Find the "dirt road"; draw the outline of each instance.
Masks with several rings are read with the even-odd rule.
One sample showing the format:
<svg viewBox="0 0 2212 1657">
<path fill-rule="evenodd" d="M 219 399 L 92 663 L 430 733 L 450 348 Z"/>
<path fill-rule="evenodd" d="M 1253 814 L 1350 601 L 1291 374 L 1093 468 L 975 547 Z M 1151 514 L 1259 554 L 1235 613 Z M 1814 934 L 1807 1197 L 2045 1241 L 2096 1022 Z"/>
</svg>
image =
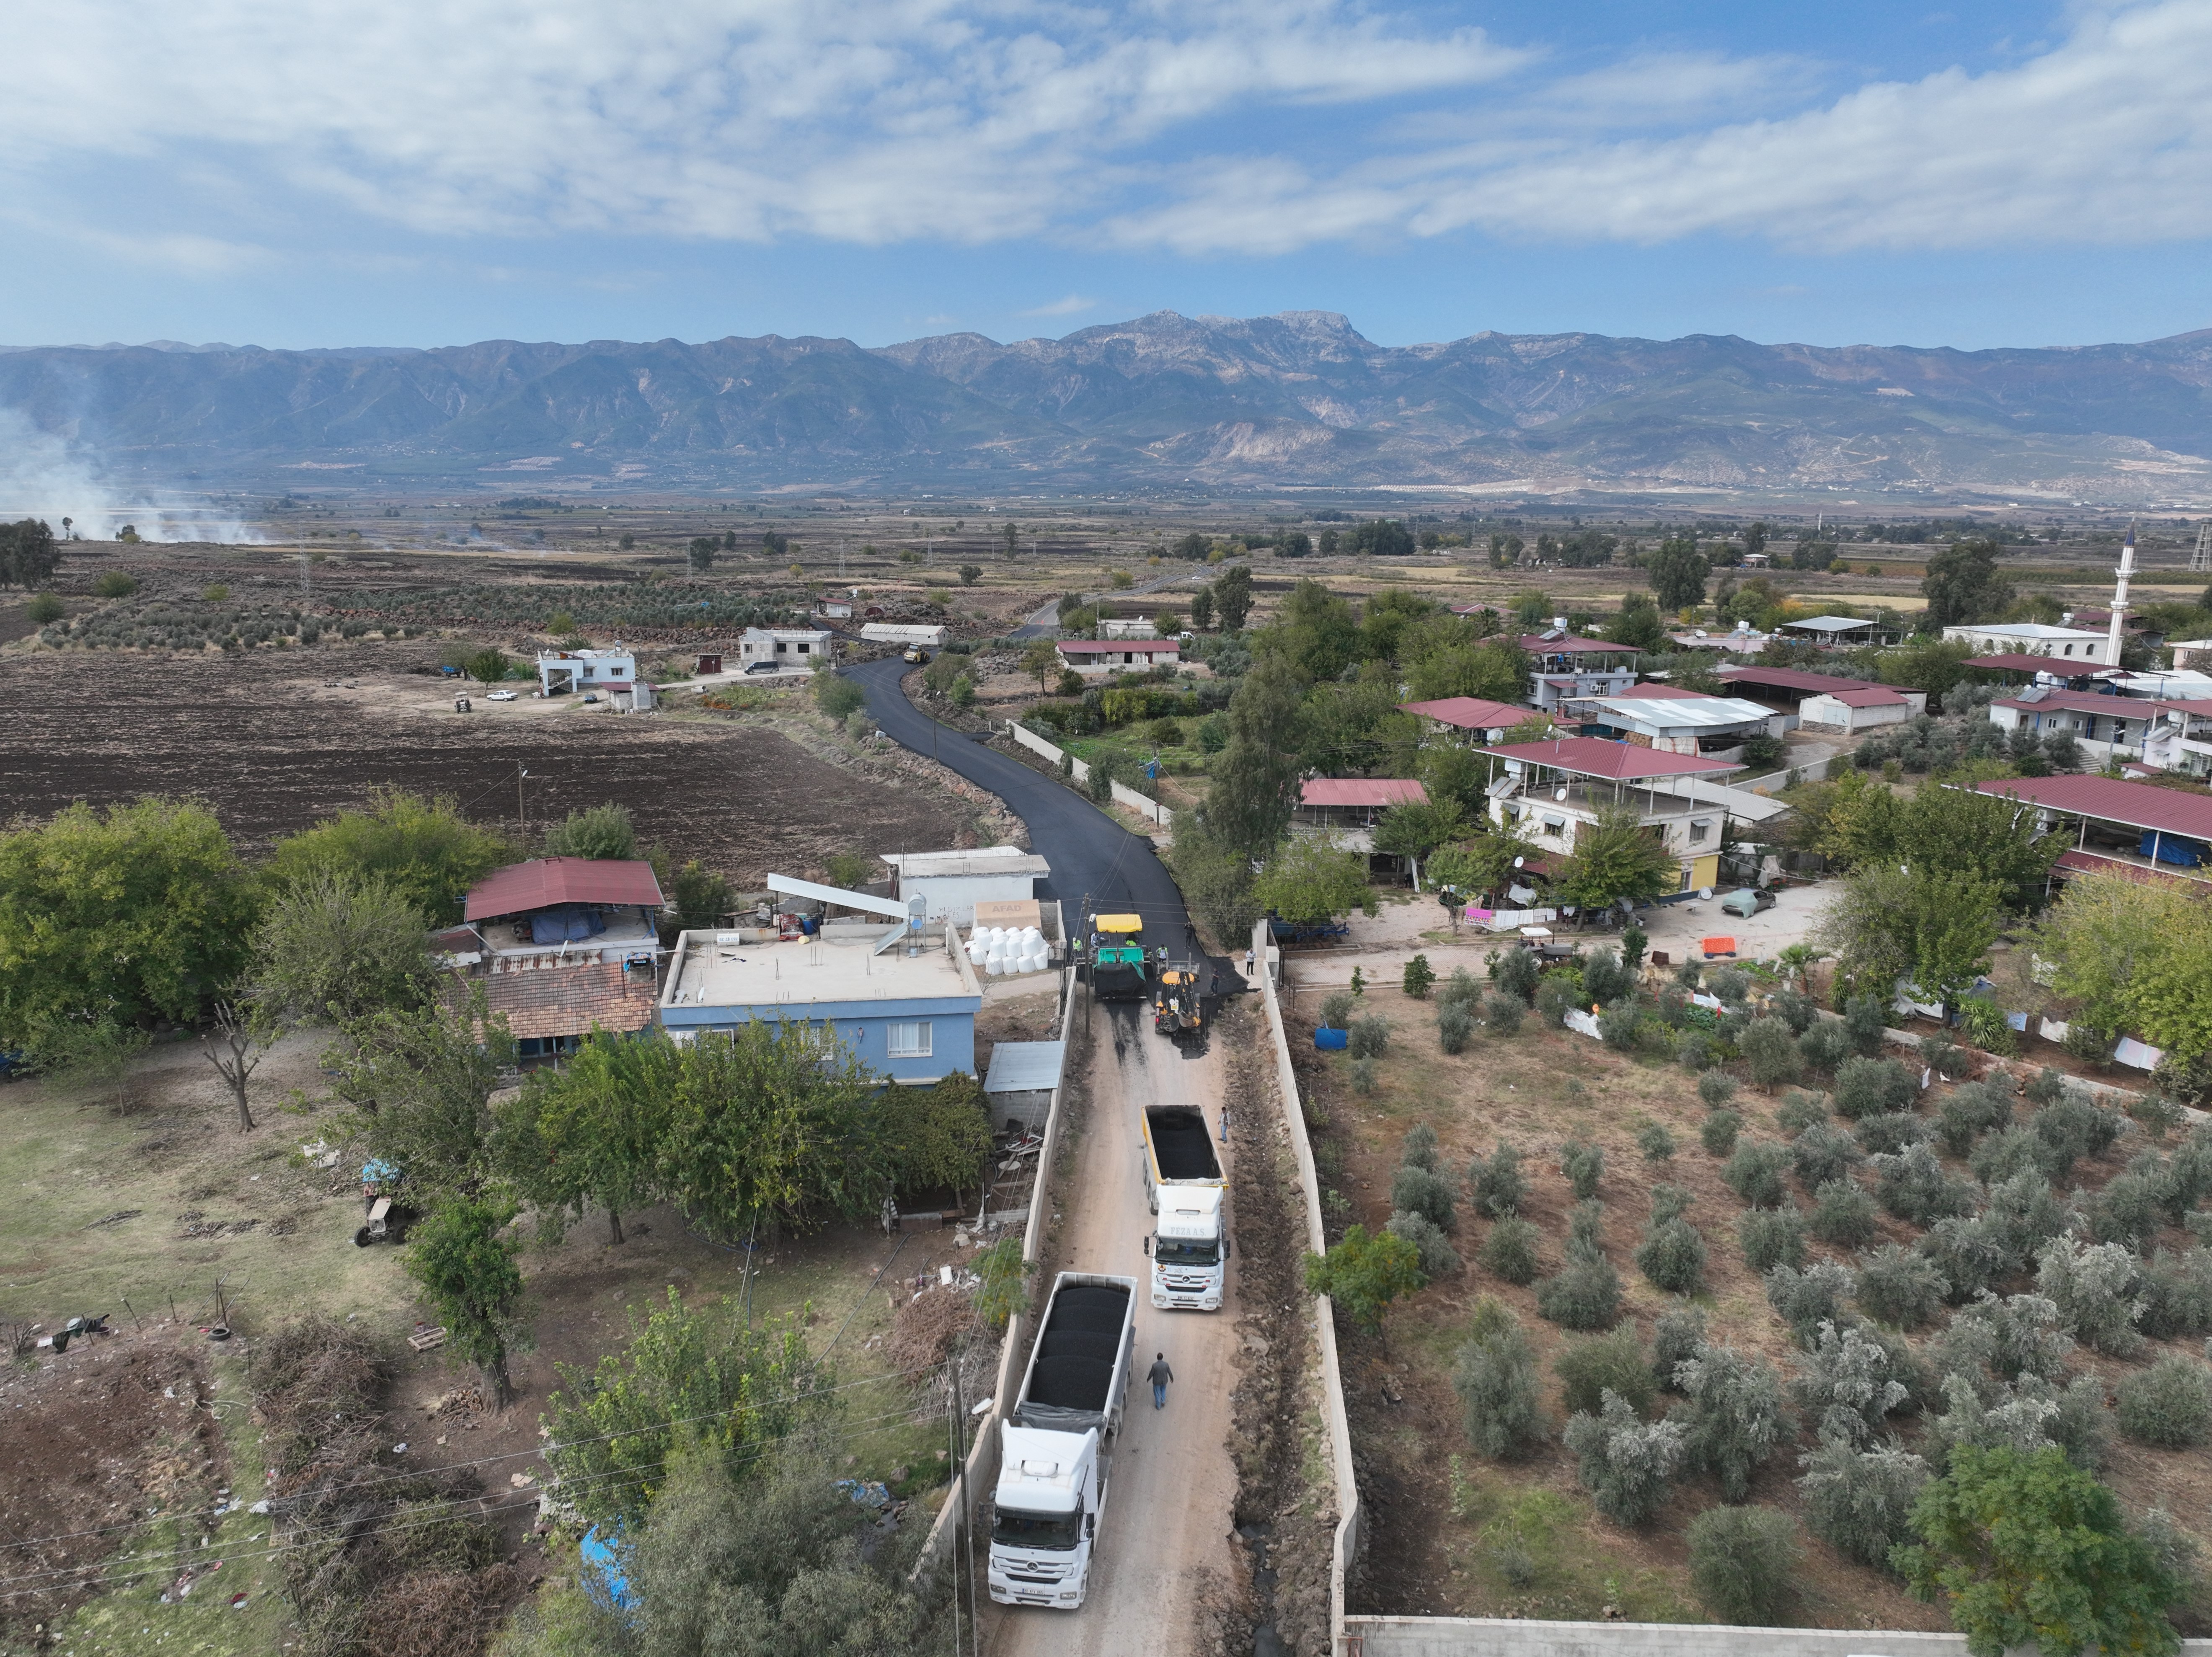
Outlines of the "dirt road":
<svg viewBox="0 0 2212 1657">
<path fill-rule="evenodd" d="M 1217 1313 L 1157 1311 L 1139 1298 L 1135 1373 L 1116 1452 L 1095 1574 L 1085 1605 L 1075 1612 L 993 1606 L 985 1621 L 992 1657 L 1176 1657 L 1198 1648 L 1210 1607 L 1226 1597 L 1236 1476 L 1228 1452 L 1238 1275 L 1233 1253 L 1224 1307 Z M 1182 1049 L 1153 1033 L 1142 1006 L 1124 1004 L 1091 1009 L 1094 1074 L 1086 1129 L 1061 1198 L 1070 1218 L 1056 1268 L 1146 1277 L 1142 1241 L 1152 1226 L 1139 1171 L 1139 1112 L 1146 1105 L 1200 1107 L 1218 1134 L 1223 1073 L 1218 1053 Z M 1165 1411 L 1155 1411 L 1142 1374 L 1163 1350 L 1176 1375 Z"/>
</svg>

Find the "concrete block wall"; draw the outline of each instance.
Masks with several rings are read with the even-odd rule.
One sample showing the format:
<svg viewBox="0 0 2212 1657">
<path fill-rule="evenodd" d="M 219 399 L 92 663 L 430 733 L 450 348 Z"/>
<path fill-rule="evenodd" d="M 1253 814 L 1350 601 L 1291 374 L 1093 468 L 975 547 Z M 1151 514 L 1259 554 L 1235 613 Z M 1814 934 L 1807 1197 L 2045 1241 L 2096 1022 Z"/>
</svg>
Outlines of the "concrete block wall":
<svg viewBox="0 0 2212 1657">
<path fill-rule="evenodd" d="M 1070 761 L 1072 779 L 1079 783 L 1087 783 L 1090 769 L 1086 762 L 1067 756 L 1065 750 L 1018 723 L 1010 721 L 1007 729 L 1016 743 L 1059 765 L 1064 761 Z M 1173 813 L 1166 807 L 1117 781 L 1110 786 L 1112 801 L 1163 827 L 1168 825 Z"/>
<path fill-rule="evenodd" d="M 1680 1624 L 1403 1617 L 1354 1617 L 1346 1620 L 1345 1635 L 1352 1657 L 1966 1657 L 1966 1636 L 1952 1633 L 1760 1628 Z M 2184 1640 L 2185 1657 L 2212 1657 L 2212 1640 Z M 2013 1657 L 2028 1657 L 2032 1647 Z"/>
</svg>

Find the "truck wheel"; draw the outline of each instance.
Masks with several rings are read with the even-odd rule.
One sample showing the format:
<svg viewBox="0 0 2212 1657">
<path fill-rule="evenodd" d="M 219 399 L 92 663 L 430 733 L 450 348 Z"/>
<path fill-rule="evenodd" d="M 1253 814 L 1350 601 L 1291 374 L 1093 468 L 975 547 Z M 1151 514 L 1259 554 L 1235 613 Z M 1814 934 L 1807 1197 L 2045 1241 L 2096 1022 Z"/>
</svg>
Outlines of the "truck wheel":
<svg viewBox="0 0 2212 1657">
<path fill-rule="evenodd" d="M 354 1237 L 354 1242 L 357 1247 L 367 1247 L 372 1245 L 374 1239 L 368 1225 L 364 1224 L 356 1229 Z"/>
</svg>

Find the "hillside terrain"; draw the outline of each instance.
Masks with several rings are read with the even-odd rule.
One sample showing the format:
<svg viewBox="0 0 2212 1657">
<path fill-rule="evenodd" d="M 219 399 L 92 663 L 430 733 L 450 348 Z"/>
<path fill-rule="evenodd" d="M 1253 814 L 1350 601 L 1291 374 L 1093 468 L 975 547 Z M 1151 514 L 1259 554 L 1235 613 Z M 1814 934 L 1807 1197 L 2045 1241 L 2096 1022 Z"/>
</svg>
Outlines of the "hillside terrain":
<svg viewBox="0 0 2212 1657">
<path fill-rule="evenodd" d="M 163 483 L 504 483 L 522 476 L 565 489 L 957 482 L 973 489 L 1030 482 L 1107 489 L 1395 484 L 1776 489 L 1911 486 L 2154 501 L 2205 493 L 2212 465 L 2212 330 L 2141 344 L 1978 351 L 1760 344 L 1729 336 L 1668 340 L 1481 333 L 1447 343 L 1380 347 L 1334 313 L 1292 313 L 1249 320 L 1163 313 L 1011 345 L 958 333 L 873 349 L 822 337 L 558 344 L 494 341 L 456 348 L 275 351 L 250 347 L 45 347 L 0 351 L 0 408 L 107 470 Z"/>
</svg>

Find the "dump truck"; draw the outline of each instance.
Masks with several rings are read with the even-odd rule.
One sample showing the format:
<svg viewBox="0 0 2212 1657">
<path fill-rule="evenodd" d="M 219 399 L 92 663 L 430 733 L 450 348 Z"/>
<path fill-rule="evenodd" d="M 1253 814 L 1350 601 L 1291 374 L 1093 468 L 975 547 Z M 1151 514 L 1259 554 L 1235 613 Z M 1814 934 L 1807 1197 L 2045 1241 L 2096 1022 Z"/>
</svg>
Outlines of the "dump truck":
<svg viewBox="0 0 2212 1657">
<path fill-rule="evenodd" d="M 1085 1599 L 1109 1486 L 1109 1446 L 1121 1424 L 1133 1361 L 1137 1281 L 1131 1278 L 1065 1272 L 1056 1277 L 1016 1400 L 1001 1423 L 1001 1455 L 987 1573 L 989 1596 L 998 1603 L 1076 1610 Z"/>
<path fill-rule="evenodd" d="M 1095 998 L 1104 1000 L 1142 1000 L 1146 996 L 1151 974 L 1147 955 L 1142 941 L 1142 919 L 1135 913 L 1094 914 L 1090 920 L 1090 974 L 1091 992 Z"/>
<path fill-rule="evenodd" d="M 1150 1209 L 1158 1217 L 1155 1234 L 1146 1243 L 1151 1259 L 1151 1301 L 1155 1308 L 1216 1310 L 1222 1303 L 1229 1247 L 1224 1220 L 1224 1175 L 1206 1122 L 1200 1110 L 1180 1107 L 1150 1107 L 1143 1112 L 1143 1172 Z"/>
<path fill-rule="evenodd" d="M 1152 994 L 1155 1031 L 1172 1037 L 1203 1029 L 1203 974 L 1197 968 L 1185 962 L 1160 968 Z"/>
</svg>

